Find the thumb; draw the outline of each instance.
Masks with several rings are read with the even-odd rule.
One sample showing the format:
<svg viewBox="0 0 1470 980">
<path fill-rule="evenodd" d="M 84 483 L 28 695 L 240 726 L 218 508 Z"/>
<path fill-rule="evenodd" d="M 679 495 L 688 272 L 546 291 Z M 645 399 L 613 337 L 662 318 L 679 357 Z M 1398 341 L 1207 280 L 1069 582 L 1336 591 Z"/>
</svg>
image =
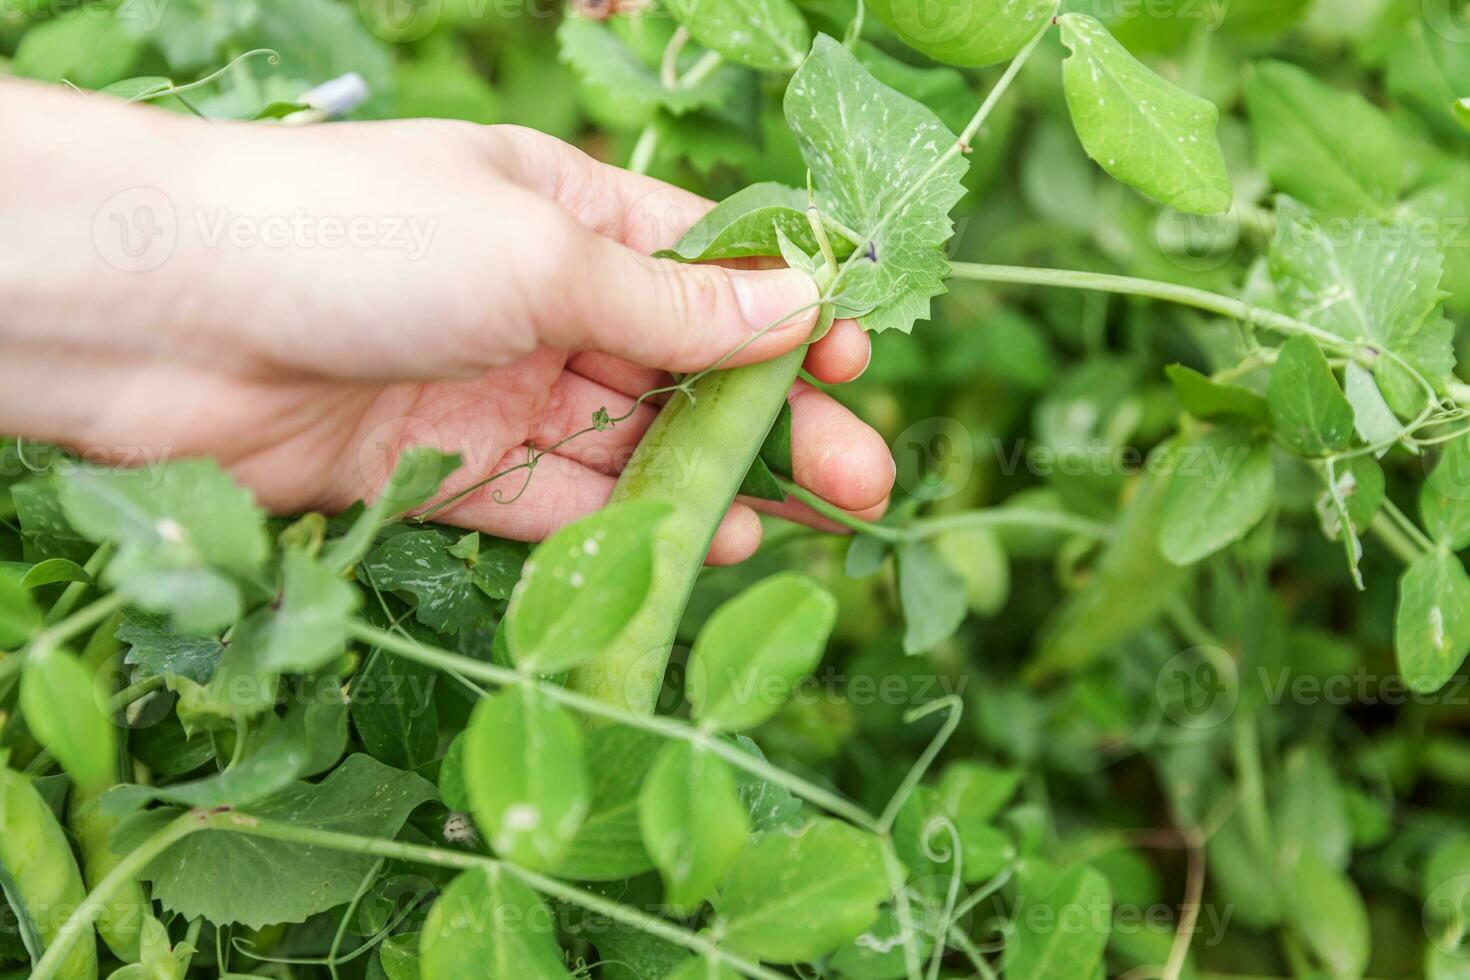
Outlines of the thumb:
<svg viewBox="0 0 1470 980">
<path fill-rule="evenodd" d="M 738 349 L 723 365 L 734 366 L 770 359 L 805 343 L 817 321 L 819 290 L 810 276 L 798 270 L 735 270 L 709 265 L 689 265 L 643 256 L 615 242 L 587 232 L 573 248 L 564 252 L 561 267 L 568 279 L 541 311 L 540 338 L 557 347 L 600 351 L 649 367 L 679 372 L 702 371 Z"/>
</svg>

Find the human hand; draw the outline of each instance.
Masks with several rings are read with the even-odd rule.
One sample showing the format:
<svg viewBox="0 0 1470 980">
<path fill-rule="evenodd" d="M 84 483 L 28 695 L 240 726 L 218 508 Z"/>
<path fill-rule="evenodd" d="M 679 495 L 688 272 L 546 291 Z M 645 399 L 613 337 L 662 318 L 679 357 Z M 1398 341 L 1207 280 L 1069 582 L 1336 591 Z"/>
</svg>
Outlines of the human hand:
<svg viewBox="0 0 1470 980">
<path fill-rule="evenodd" d="M 65 443 L 91 456 L 132 463 L 163 455 L 214 455 L 274 511 L 339 510 L 380 487 L 401 449 L 424 444 L 463 455 L 464 465 L 445 486 L 449 495 L 526 460 L 528 445 L 544 449 L 589 426 L 599 408 L 626 421 L 573 439 L 541 459 L 524 493 L 515 474 L 437 511 L 436 520 L 530 541 L 606 503 L 618 473 L 657 411 L 638 396 L 671 383 L 667 373 L 703 370 L 746 342 L 729 367 L 775 356 L 804 343 L 815 320 L 816 288 L 803 273 L 682 266 L 646 256 L 673 243 L 710 205 L 689 193 L 597 162 L 561 142 L 529 130 L 430 121 L 335 125 L 313 128 L 205 124 L 142 108 L 7 81 L 0 89 L 0 121 L 23 148 L 0 159 L 0 187 L 12 188 L 0 216 L 0 247 L 22 260 L 0 276 L 0 346 L 17 382 L 0 395 L 0 430 Z M 796 481 L 838 506 L 871 518 L 885 507 L 894 469 L 883 439 L 828 396 L 800 382 L 791 393 Z M 842 321 L 807 353 L 806 368 L 823 383 L 850 380 L 867 365 L 869 341 L 855 324 Z M 711 562 L 740 561 L 759 544 L 756 508 L 820 525 L 802 505 L 749 502 L 735 504 L 714 541 Z"/>
</svg>

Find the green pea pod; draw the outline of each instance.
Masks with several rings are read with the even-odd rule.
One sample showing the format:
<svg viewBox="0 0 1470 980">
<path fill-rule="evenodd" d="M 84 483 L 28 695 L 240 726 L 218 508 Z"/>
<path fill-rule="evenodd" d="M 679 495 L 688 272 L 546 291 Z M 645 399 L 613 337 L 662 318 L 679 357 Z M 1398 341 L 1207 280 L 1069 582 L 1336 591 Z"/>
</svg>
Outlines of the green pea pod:
<svg viewBox="0 0 1470 980">
<path fill-rule="evenodd" d="M 27 778 L 9 768 L 0 768 L 0 857 L 24 911 L 36 927 L 42 942 L 48 945 L 75 908 L 84 900 L 86 894 L 81 874 L 60 823 Z M 55 975 L 58 980 L 95 980 L 99 974 L 94 930 L 88 926 Z"/>
<path fill-rule="evenodd" d="M 111 851 L 108 842 L 116 821 L 99 812 L 100 792 L 76 786 L 71 795 L 68 812 L 68 824 L 80 846 L 84 879 L 87 888 L 93 888 L 123 859 Z M 125 964 L 137 964 L 140 957 L 140 935 L 143 924 L 151 912 L 151 907 L 141 884 L 133 880 L 116 890 L 96 922 L 96 930 L 112 953 Z M 85 669 L 107 687 L 108 695 L 116 687 L 120 653 L 124 645 L 115 637 L 125 618 L 119 611 L 99 625 L 83 649 L 80 658 Z"/>
<path fill-rule="evenodd" d="M 109 838 L 117 820 L 103 814 L 98 805 L 100 795 L 76 786 L 72 793 L 68 814 L 68 822 L 80 846 L 85 883 L 88 889 L 94 888 L 124 858 L 110 850 Z M 141 883 L 132 879 L 115 890 L 96 921 L 95 928 L 107 946 L 118 959 L 127 964 L 139 962 L 141 926 L 152 908 Z"/>
<path fill-rule="evenodd" d="M 575 669 L 568 686 L 592 697 L 646 715 L 654 712 L 677 629 L 712 539 L 776 419 L 802 364 L 805 346 L 768 362 L 708 374 L 694 385 L 694 397 L 676 396 L 664 407 L 635 452 L 614 490 L 612 502 L 640 499 L 668 502 L 674 510 L 659 526 L 652 586 L 643 607 L 620 635 L 597 659 Z"/>
</svg>

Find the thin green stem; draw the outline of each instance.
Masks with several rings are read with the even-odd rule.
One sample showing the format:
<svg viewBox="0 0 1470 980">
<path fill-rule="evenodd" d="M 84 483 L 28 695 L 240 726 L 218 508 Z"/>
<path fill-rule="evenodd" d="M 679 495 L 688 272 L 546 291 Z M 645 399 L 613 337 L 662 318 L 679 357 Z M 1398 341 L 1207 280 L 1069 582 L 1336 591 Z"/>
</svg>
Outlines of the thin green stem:
<svg viewBox="0 0 1470 980">
<path fill-rule="evenodd" d="M 106 713 L 111 716 L 125 709 L 133 703 L 166 686 L 166 678 L 162 675 L 151 675 L 121 690 L 108 701 L 106 707 Z"/>
<path fill-rule="evenodd" d="M 50 650 L 63 644 L 98 624 L 127 603 L 122 594 L 112 593 L 89 604 L 76 612 L 37 632 L 22 652 Z"/>
<path fill-rule="evenodd" d="M 45 616 L 45 624 L 55 623 L 68 615 L 92 585 L 88 582 L 71 582 L 66 588 Z M 115 546 L 110 542 L 102 542 L 82 567 L 93 583 L 97 580 L 115 550 Z"/>
<path fill-rule="evenodd" d="M 1382 512 L 1390 517 L 1416 545 L 1420 551 L 1427 552 L 1435 549 L 1435 544 L 1392 500 L 1384 499 L 1382 506 Z"/>
<path fill-rule="evenodd" d="M 1411 564 L 1423 555 L 1424 551 L 1383 511 L 1373 517 L 1369 530 L 1399 559 L 1406 564 Z"/>
<path fill-rule="evenodd" d="M 821 515 L 846 528 L 894 544 L 926 539 L 951 532 L 984 528 L 1015 527 L 1051 530 L 1102 540 L 1112 537 L 1113 528 L 1106 524 L 1068 513 L 1020 508 L 997 507 L 920 519 L 903 526 L 872 523 L 851 515 L 794 482 L 777 478 L 783 490 Z"/>
<path fill-rule="evenodd" d="M 641 132 L 633 150 L 628 167 L 631 172 L 639 174 L 645 174 L 649 171 L 657 151 L 660 137 L 658 128 L 655 122 L 650 122 Z"/>
<path fill-rule="evenodd" d="M 774 784 L 780 785 L 806 800 L 866 829 L 879 832 L 877 820 L 857 805 L 826 789 L 771 765 L 764 760 L 677 719 L 649 714 L 640 714 L 506 668 L 470 658 L 359 622 L 349 624 L 349 633 L 362 642 L 391 654 L 440 670 L 451 671 L 503 687 L 531 687 L 547 698 L 585 715 L 686 742 L 719 756 L 730 764 Z"/>
<path fill-rule="evenodd" d="M 974 281 L 1022 284 L 1097 291 L 1155 299 L 1195 308 L 1287 333 L 1309 336 L 1325 347 L 1345 353 L 1354 353 L 1360 348 L 1357 344 L 1301 320 L 1221 294 L 1160 281 L 1075 270 L 1044 269 L 1010 266 L 955 262 L 951 264 L 951 275 L 956 278 Z"/>
<path fill-rule="evenodd" d="M 529 870 L 479 854 L 423 846 L 400 841 L 366 837 L 252 817 L 246 813 L 229 811 L 205 816 L 205 825 L 210 829 L 287 842 L 459 870 L 486 869 L 507 873 L 541 894 L 550 896 L 681 946 L 701 956 L 724 963 L 757 980 L 790 980 L 782 975 L 719 948 L 713 941 L 648 913 Z"/>
<path fill-rule="evenodd" d="M 690 89 L 709 79 L 723 64 L 723 58 L 718 53 L 711 51 L 705 53 L 688 71 L 679 78 L 676 87 L 680 89 Z"/>
</svg>

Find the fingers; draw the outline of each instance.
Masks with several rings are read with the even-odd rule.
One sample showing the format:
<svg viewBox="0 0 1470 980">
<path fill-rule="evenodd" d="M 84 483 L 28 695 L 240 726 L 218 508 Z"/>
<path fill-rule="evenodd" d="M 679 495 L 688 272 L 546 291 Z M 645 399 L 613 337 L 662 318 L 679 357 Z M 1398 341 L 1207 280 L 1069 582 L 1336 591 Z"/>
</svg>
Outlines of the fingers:
<svg viewBox="0 0 1470 980">
<path fill-rule="evenodd" d="M 435 513 L 433 520 L 514 540 L 538 542 L 568 523 L 591 514 L 606 506 L 613 490 L 615 478 L 597 472 L 576 461 L 553 454 L 543 456 L 528 477 L 526 470 L 517 470 Z M 748 506 L 737 502 L 724 517 L 706 558 L 709 564 L 733 564 L 747 559 L 759 546 L 761 535 L 760 519 Z M 499 473 L 526 461 L 526 449 L 518 448 L 507 453 L 489 472 Z"/>
<path fill-rule="evenodd" d="M 871 360 L 872 348 L 868 336 L 854 320 L 838 320 L 821 340 L 811 345 L 805 361 L 805 369 L 824 384 L 840 384 L 854 380 L 864 372 Z"/>
<path fill-rule="evenodd" d="M 758 512 L 816 529 L 825 533 L 846 535 L 851 533 L 850 529 L 821 515 L 805 504 L 793 498 L 780 502 L 743 498 L 739 499 Z M 890 501 L 886 498 L 877 505 L 858 511 L 848 511 L 849 515 L 862 521 L 877 522 L 886 512 Z"/>
<path fill-rule="evenodd" d="M 651 259 L 587 230 L 559 230 L 562 239 L 547 251 L 553 262 L 543 275 L 547 281 L 532 284 L 536 294 L 532 309 L 537 335 L 542 342 L 565 349 L 601 351 L 646 367 L 681 372 L 699 371 L 718 363 L 732 367 L 769 359 L 801 345 L 809 336 L 817 316 L 818 289 L 810 277 L 797 270 L 736 270 Z"/>
<path fill-rule="evenodd" d="M 824 393 L 799 381 L 789 397 L 792 410 L 792 453 L 793 475 L 797 483 L 838 507 L 851 512 L 861 512 L 883 504 L 890 494 L 896 475 L 895 463 L 882 436 L 842 405 Z"/>
<path fill-rule="evenodd" d="M 799 484 L 839 507 L 866 519 L 883 514 L 896 474 L 890 451 L 880 435 L 832 397 L 802 382 L 791 391 L 794 478 Z M 568 371 L 555 385 L 550 408 L 536 424 L 532 440 L 543 449 L 555 446 L 555 452 L 610 478 L 622 470 L 657 413 L 649 404 L 633 409 L 635 399 Z M 776 507 L 758 506 L 763 511 L 832 531 L 838 526 L 822 521 L 810 510 L 794 503 Z M 606 430 L 585 432 L 590 418 L 601 408 L 615 418 L 626 414 L 630 417 Z"/>
<path fill-rule="evenodd" d="M 535 130 L 514 126 L 491 127 L 497 163 L 507 177 L 557 203 L 589 230 L 643 253 L 651 253 L 671 246 L 714 205 L 710 201 L 672 185 L 601 162 L 565 142 Z"/>
</svg>

